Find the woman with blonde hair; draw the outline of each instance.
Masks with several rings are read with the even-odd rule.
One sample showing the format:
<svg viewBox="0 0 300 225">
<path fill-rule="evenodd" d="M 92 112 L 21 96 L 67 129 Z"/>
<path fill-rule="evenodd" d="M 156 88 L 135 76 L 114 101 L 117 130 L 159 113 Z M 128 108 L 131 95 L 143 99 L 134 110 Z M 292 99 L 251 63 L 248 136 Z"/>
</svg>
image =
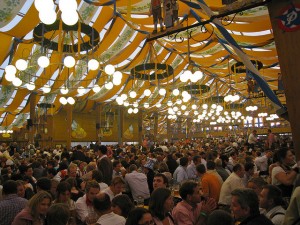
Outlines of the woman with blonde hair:
<svg viewBox="0 0 300 225">
<path fill-rule="evenodd" d="M 41 191 L 36 194 L 30 199 L 26 208 L 24 209 L 17 215 L 12 223 L 12 225 L 41 225 L 45 224 L 45 218 L 48 210 L 51 204 L 52 198 L 50 194 L 45 191 Z"/>
</svg>

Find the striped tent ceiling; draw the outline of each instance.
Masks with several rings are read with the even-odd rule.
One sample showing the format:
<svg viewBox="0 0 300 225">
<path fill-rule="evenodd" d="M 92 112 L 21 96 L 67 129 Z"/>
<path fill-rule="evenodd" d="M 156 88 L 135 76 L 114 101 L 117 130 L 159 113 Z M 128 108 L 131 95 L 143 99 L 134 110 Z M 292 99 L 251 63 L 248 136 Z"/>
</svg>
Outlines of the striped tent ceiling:
<svg viewBox="0 0 300 225">
<path fill-rule="evenodd" d="M 76 101 L 74 109 L 79 112 L 88 112 L 94 109 L 96 103 L 105 103 L 117 105 L 115 99 L 122 94 L 127 94 L 132 90 L 137 91 L 137 97 L 128 103 L 138 102 L 139 108 L 149 112 L 160 112 L 163 116 L 167 111 L 167 101 L 176 99 L 170 92 L 175 88 L 180 88 L 184 85 L 179 78 L 191 60 L 205 74 L 197 84 L 210 86 L 209 92 L 192 95 L 192 101 L 186 104 L 188 108 L 193 104 L 199 105 L 214 96 L 224 96 L 232 92 L 240 94 L 242 102 L 247 102 L 247 83 L 245 79 L 245 73 L 237 73 L 230 70 L 233 65 L 241 60 L 224 38 L 221 32 L 211 23 L 206 25 L 205 29 L 201 26 L 194 27 L 189 30 L 193 38 L 188 38 L 188 33 L 184 31 L 176 35 L 176 39 L 166 36 L 148 41 L 153 29 L 153 19 L 149 15 L 150 0 L 118 0 L 114 1 L 102 0 L 86 1 L 78 0 L 78 10 L 81 21 L 96 29 L 100 35 L 100 45 L 88 53 L 73 53 L 76 59 L 76 67 L 69 69 L 61 65 L 65 55 L 57 51 L 47 50 L 51 65 L 44 70 L 37 65 L 37 59 L 42 53 L 42 47 L 33 41 L 33 30 L 40 22 L 38 12 L 35 8 L 33 0 L 5 0 L 0 2 L 0 65 L 0 120 L 1 126 L 21 127 L 29 116 L 30 107 L 29 100 L 33 92 L 26 89 L 26 84 L 30 81 L 34 82 L 36 87 L 34 91 L 37 95 L 37 103 L 49 103 L 55 105 L 55 113 L 62 109 L 59 99 L 62 95 L 59 90 L 63 86 L 67 85 L 70 91 L 67 95 L 73 97 Z M 266 6 L 262 5 L 245 11 L 236 15 L 230 15 L 228 19 L 233 19 L 232 23 L 223 25 L 229 33 L 251 60 L 258 61 L 263 64 L 260 73 L 272 90 L 277 90 L 277 80 L 280 69 L 268 11 Z M 173 75 L 160 80 L 139 80 L 129 74 L 135 66 L 151 62 L 171 65 L 175 71 Z M 199 7 L 196 0 L 188 1 L 179 1 L 179 14 L 181 26 L 185 27 L 198 23 L 196 17 L 202 21 L 208 20 L 209 16 Z M 5 79 L 5 67 L 10 64 L 14 64 L 20 58 L 27 60 L 29 66 L 25 71 L 16 73 L 23 81 L 21 87 L 16 87 Z M 121 85 L 116 85 L 109 91 L 103 86 L 109 77 L 102 70 L 108 64 L 113 64 L 123 75 Z M 232 9 L 222 4 L 221 0 L 204 0 L 216 16 Z M 87 57 L 97 59 L 100 63 L 100 69 L 95 71 L 87 70 Z M 79 42 L 87 37 L 78 38 L 76 31 L 73 38 L 69 33 L 65 35 L 65 41 L 72 39 Z M 51 92 L 45 95 L 41 88 L 46 84 L 51 85 Z M 163 86 L 167 91 L 166 96 L 159 96 L 158 91 Z M 77 89 L 80 85 L 88 90 L 83 94 L 78 94 Z M 98 93 L 93 92 L 92 88 L 97 83 L 101 89 Z M 58 39 L 60 35 L 58 31 L 51 34 L 53 40 Z M 148 87 L 152 94 L 148 97 L 143 94 Z M 150 103 L 150 107 L 146 110 L 142 107 L 145 102 Z M 155 105 L 158 101 L 163 105 L 158 109 Z M 56 7 L 59 0 L 55 0 Z M 283 96 L 280 101 L 285 101 Z M 263 101 L 260 99 L 252 101 Z"/>
</svg>

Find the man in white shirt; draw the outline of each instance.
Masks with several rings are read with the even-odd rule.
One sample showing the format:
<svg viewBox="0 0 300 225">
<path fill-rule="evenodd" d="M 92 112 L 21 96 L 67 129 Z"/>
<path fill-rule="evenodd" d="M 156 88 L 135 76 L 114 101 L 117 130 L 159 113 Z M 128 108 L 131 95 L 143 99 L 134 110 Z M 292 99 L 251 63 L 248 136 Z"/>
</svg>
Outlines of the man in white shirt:
<svg viewBox="0 0 300 225">
<path fill-rule="evenodd" d="M 221 188 L 220 196 L 219 200 L 219 204 L 220 208 L 224 208 L 225 210 L 229 210 L 231 202 L 231 196 L 232 198 L 231 192 L 236 189 L 239 188 L 244 188 L 245 186 L 243 180 L 243 179 L 245 172 L 244 165 L 240 164 L 236 164 L 233 168 L 233 171 L 230 176 L 226 179 Z"/>
<path fill-rule="evenodd" d="M 178 183 L 180 183 L 186 180 L 188 180 L 187 168 L 188 164 L 188 159 L 187 157 L 183 157 L 181 158 L 180 159 L 180 164 L 176 169 L 174 172 L 173 177 L 174 181 Z"/>
<path fill-rule="evenodd" d="M 257 131 L 255 130 L 253 130 L 252 133 L 251 132 L 248 138 L 249 148 L 252 148 L 253 151 L 254 147 L 254 146 L 257 142 L 257 136 L 256 138 Z"/>
<path fill-rule="evenodd" d="M 197 177 L 197 172 L 196 168 L 198 164 L 199 165 L 201 162 L 201 156 L 197 155 L 196 154 L 193 158 L 193 159 L 190 165 L 187 166 L 187 170 L 188 178 L 191 179 L 196 179 Z"/>
<path fill-rule="evenodd" d="M 268 161 L 272 156 L 272 151 L 270 150 L 266 150 L 264 155 L 260 155 L 262 154 L 259 152 L 257 152 L 257 156 L 254 161 L 255 165 L 256 165 L 258 170 L 259 170 L 259 175 L 267 175 L 269 174 L 268 169 L 269 166 Z"/>
<path fill-rule="evenodd" d="M 75 204 L 77 218 L 84 223 L 86 223 L 88 219 L 90 223 L 92 219 L 97 219 L 93 206 L 93 201 L 95 197 L 96 197 L 100 190 L 99 184 L 96 181 L 92 180 L 93 181 L 88 181 L 86 185 L 86 194 L 82 197 L 77 200 Z M 93 217 L 95 217 L 94 218 L 90 218 Z"/>
<path fill-rule="evenodd" d="M 129 168 L 130 173 L 125 175 L 125 181 L 128 186 L 130 190 L 134 200 L 138 200 L 140 198 L 146 199 L 150 198 L 150 193 L 147 181 L 147 178 L 145 174 L 137 171 L 137 166 L 133 164 Z"/>
<path fill-rule="evenodd" d="M 105 193 L 110 197 L 110 201 L 112 201 L 113 198 L 118 195 L 121 195 L 124 188 L 125 182 L 123 179 L 124 178 L 118 177 L 114 177 L 110 186 L 102 191 L 100 192 Z"/>
<path fill-rule="evenodd" d="M 284 202 L 282 198 L 281 190 L 277 187 L 273 185 L 268 185 L 264 186 L 260 194 L 259 199 L 259 206 L 267 211 L 263 214 L 272 221 L 274 225 L 282 225 L 284 221 L 285 217 L 285 211 L 286 211 L 282 206 Z"/>
<path fill-rule="evenodd" d="M 97 224 L 106 225 L 124 225 L 126 221 L 127 220 L 123 217 L 112 212 L 111 208 L 111 204 L 110 197 L 105 193 L 100 193 L 94 198 L 93 203 L 95 212 L 98 214 L 99 218 L 97 221 Z"/>
</svg>

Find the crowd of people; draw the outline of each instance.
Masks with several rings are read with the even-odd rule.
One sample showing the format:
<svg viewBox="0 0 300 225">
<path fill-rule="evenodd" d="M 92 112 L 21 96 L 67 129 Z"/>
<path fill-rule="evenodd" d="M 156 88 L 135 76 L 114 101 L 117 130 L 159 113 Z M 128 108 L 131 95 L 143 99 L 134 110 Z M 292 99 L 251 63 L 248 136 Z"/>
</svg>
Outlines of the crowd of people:
<svg viewBox="0 0 300 225">
<path fill-rule="evenodd" d="M 110 225 L 213 225 L 231 225 L 235 224 L 248 225 L 300 225 L 300 205 L 299 168 L 296 162 L 292 140 L 276 137 L 269 129 L 267 139 L 258 139 L 255 129 L 248 137 L 216 138 L 209 138 L 193 140 L 184 140 L 173 143 L 154 143 L 146 139 L 139 146 L 129 145 L 104 146 L 100 143 L 87 147 L 78 145 L 70 149 L 61 149 L 51 148 L 37 149 L 32 145 L 22 147 L 15 143 L 8 144 L 2 143 L 0 147 L 1 190 L 0 201 L 0 225 L 45 225 L 87 224 Z"/>
</svg>

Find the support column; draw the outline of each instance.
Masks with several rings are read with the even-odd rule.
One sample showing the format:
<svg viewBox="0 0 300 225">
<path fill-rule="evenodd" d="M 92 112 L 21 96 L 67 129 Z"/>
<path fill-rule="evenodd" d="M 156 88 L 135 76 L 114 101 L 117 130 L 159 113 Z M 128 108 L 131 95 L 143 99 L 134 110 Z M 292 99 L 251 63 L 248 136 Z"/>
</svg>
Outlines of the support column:
<svg viewBox="0 0 300 225">
<path fill-rule="evenodd" d="M 118 130 L 118 143 L 120 146 L 123 145 L 123 122 L 124 118 L 123 115 L 123 111 L 124 107 L 120 106 L 119 105 L 118 110 L 117 124 Z"/>
<path fill-rule="evenodd" d="M 300 54 L 300 47 L 299 43 L 300 37 L 300 28 L 298 23 L 300 15 L 299 8 L 300 0 L 283 1 L 281 0 L 274 0 L 268 3 L 268 8 L 272 25 L 281 71 L 283 84 L 285 90 L 288 112 L 288 117 L 291 127 L 296 155 L 298 161 L 300 157 L 300 122 L 299 118 L 300 110 L 300 90 L 299 86 L 300 82 L 300 66 L 299 62 Z M 298 8 L 296 11 L 294 7 Z"/>
<path fill-rule="evenodd" d="M 68 104 L 64 106 L 66 110 L 67 113 L 66 118 L 67 123 L 66 130 L 66 145 L 67 149 L 71 149 L 71 140 L 72 126 L 71 128 L 72 122 L 72 114 L 73 106 L 69 104 Z"/>
<path fill-rule="evenodd" d="M 154 141 L 157 141 L 158 129 L 158 115 L 156 112 L 154 115 Z"/>
<path fill-rule="evenodd" d="M 138 140 L 139 144 L 142 144 L 143 140 L 143 126 L 142 128 L 143 120 L 143 112 L 140 110 L 139 109 L 138 116 Z"/>
<path fill-rule="evenodd" d="M 186 139 L 190 137 L 190 130 L 191 124 L 191 120 L 189 117 L 186 121 L 186 131 L 185 135 Z"/>
<path fill-rule="evenodd" d="M 30 121 L 28 125 L 29 131 L 28 139 L 30 143 L 34 144 L 34 139 L 35 129 L 37 128 L 35 124 L 37 123 L 35 116 L 36 99 L 36 93 L 34 92 L 32 92 L 30 96 Z"/>
<path fill-rule="evenodd" d="M 102 108 L 101 104 L 97 104 L 96 109 L 96 136 L 97 140 L 95 141 L 100 141 L 101 143 L 101 137 L 102 139 L 101 134 L 101 114 Z"/>
<path fill-rule="evenodd" d="M 168 143 L 171 143 L 172 136 L 171 123 L 170 119 L 167 118 L 167 135 Z"/>
</svg>

